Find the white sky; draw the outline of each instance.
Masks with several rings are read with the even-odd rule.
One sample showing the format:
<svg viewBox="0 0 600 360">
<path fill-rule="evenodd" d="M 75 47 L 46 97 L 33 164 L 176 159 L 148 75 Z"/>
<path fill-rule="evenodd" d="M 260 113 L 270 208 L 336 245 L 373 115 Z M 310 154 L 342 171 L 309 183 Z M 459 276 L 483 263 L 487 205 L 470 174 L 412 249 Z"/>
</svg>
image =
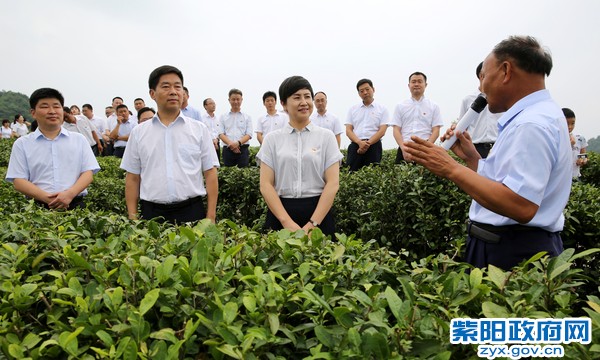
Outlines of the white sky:
<svg viewBox="0 0 600 360">
<path fill-rule="evenodd" d="M 244 92 L 243 110 L 256 121 L 264 112 L 261 95 L 268 90 L 277 91 L 283 79 L 292 75 L 302 75 L 310 81 L 315 91 L 324 90 L 328 96 L 328 109 L 343 121 L 350 106 L 360 101 L 354 85 L 360 78 L 370 78 L 374 83 L 376 100 L 387 107 L 391 116 L 396 104 L 409 97 L 407 76 L 414 71 L 422 71 L 428 75 L 427 97 L 438 103 L 446 125 L 457 118 L 462 97 L 477 90 L 478 83 L 473 71 L 497 43 L 510 35 L 533 35 L 552 51 L 554 67 L 546 85 L 561 107 L 570 107 L 577 115 L 576 132 L 590 138 L 600 135 L 596 98 L 600 75 L 596 67 L 600 51 L 600 0 L 573 1 L 544 0 L 464 1 L 431 0 L 407 1 L 306 0 L 302 1 L 270 0 L 186 1 L 97 0 L 0 0 L 0 89 L 16 91 L 29 95 L 39 87 L 54 87 L 63 93 L 67 105 L 91 103 L 97 115 L 103 115 L 113 96 L 121 96 L 132 110 L 134 97 L 143 97 L 149 106 L 155 106 L 148 94 L 147 77 L 153 69 L 164 64 L 174 65 L 183 71 L 185 84 L 190 90 L 190 104 L 201 110 L 203 98 L 211 97 L 217 102 L 217 114 L 228 110 L 227 93 L 234 86 Z M 389 128 L 383 143 L 385 148 L 397 147 Z M 342 135 L 344 148 L 349 141 Z"/>
</svg>

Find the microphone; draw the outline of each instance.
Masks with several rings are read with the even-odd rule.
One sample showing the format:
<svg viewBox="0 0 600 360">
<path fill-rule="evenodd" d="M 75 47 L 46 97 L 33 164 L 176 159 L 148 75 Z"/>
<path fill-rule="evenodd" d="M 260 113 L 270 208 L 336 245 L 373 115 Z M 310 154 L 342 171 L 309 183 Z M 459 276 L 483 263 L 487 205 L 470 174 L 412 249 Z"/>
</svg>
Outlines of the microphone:
<svg viewBox="0 0 600 360">
<path fill-rule="evenodd" d="M 485 108 L 487 104 L 487 100 L 485 94 L 480 93 L 477 97 L 473 102 L 468 110 L 459 121 L 456 125 L 454 132 L 455 132 L 450 138 L 445 140 L 441 145 L 445 150 L 449 150 L 456 141 L 456 131 L 464 132 L 473 122 L 477 120 L 481 111 Z"/>
</svg>

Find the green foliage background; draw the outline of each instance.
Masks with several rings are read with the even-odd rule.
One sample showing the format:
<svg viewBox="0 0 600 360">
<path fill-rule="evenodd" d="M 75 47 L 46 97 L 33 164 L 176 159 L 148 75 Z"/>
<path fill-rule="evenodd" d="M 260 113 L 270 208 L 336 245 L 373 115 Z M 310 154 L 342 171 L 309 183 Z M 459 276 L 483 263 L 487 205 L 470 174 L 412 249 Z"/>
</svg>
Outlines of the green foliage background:
<svg viewBox="0 0 600 360">
<path fill-rule="evenodd" d="M 31 121 L 31 117 L 29 112 L 30 108 L 29 103 L 29 96 L 17 92 L 7 91 L 1 90 L 0 93 L 0 119 L 8 119 L 12 122 L 16 114 L 22 114 L 27 120 Z"/>
<path fill-rule="evenodd" d="M 574 184 L 566 213 L 564 244 L 572 249 L 553 259 L 536 257 L 507 273 L 494 267 L 480 270 L 459 262 L 464 239 L 464 225 L 470 200 L 453 185 L 414 165 L 393 165 L 393 151 L 387 151 L 382 165 L 350 174 L 342 170 L 339 191 L 335 204 L 340 235 L 330 240 L 315 230 L 311 238 L 287 231 L 265 234 L 262 229 L 266 207 L 258 189 L 258 168 L 224 168 L 219 171 L 220 191 L 217 226 L 204 222 L 177 227 L 125 219 L 124 174 L 116 158 L 98 158 L 102 168 L 89 189 L 88 208 L 69 212 L 43 211 L 12 189 L 11 183 L 0 183 L 0 358 L 63 359 L 123 358 L 128 359 L 433 359 L 476 358 L 476 345 L 450 345 L 449 321 L 453 318 L 505 317 L 560 318 L 571 316 L 591 316 L 593 323 L 592 345 L 565 344 L 566 359 L 591 359 L 600 357 L 600 300 L 598 296 L 598 244 L 600 237 L 600 203 L 598 155 L 590 155 L 590 166 L 584 169 L 583 182 Z M 0 176 L 4 177 L 12 141 L 0 141 Z"/>
<path fill-rule="evenodd" d="M 588 142 L 588 146 L 586 150 L 588 152 L 593 152 L 600 153 L 600 136 L 597 136 L 597 137 L 589 139 Z"/>
</svg>

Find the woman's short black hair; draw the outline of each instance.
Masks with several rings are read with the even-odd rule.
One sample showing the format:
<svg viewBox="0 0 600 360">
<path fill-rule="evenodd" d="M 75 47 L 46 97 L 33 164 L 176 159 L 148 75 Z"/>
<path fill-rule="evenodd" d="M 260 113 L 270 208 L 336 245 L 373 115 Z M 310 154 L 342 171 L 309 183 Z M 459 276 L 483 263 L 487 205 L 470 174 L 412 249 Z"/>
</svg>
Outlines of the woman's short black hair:
<svg viewBox="0 0 600 360">
<path fill-rule="evenodd" d="M 314 93 L 311 84 L 306 79 L 301 76 L 291 76 L 283 81 L 279 88 L 279 96 L 282 103 L 286 104 L 288 98 L 292 95 L 299 90 L 304 89 L 309 90 L 311 94 L 311 98 L 314 98 Z"/>
</svg>

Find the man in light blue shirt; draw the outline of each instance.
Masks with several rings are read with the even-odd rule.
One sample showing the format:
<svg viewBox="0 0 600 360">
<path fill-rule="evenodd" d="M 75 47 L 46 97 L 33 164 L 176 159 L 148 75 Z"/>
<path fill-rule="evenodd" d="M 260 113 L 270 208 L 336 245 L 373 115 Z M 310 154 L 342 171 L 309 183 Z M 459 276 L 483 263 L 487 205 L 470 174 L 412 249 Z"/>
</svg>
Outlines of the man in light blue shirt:
<svg viewBox="0 0 600 360">
<path fill-rule="evenodd" d="M 87 194 L 87 186 L 93 181 L 93 176 L 100 168 L 86 138 L 78 133 L 73 133 L 62 128 L 64 99 L 61 93 L 54 89 L 44 88 L 34 91 L 30 98 L 31 115 L 39 123 L 36 131 L 18 139 L 13 146 L 5 180 L 13 183 L 16 190 L 33 199 L 38 203 L 50 209 L 70 209 L 83 206 L 83 196 Z"/>
<path fill-rule="evenodd" d="M 458 141 L 452 148 L 453 152 L 467 163 L 466 168 L 455 161 L 440 147 L 412 138 L 413 142 L 404 143 L 417 163 L 422 164 L 437 175 L 448 178 L 473 197 L 469 218 L 466 260 L 478 268 L 491 264 L 507 270 L 543 250 L 552 257 L 561 254 L 563 247 L 560 232 L 564 224 L 563 212 L 570 194 L 571 182 L 571 150 L 566 122 L 560 107 L 553 101 L 545 87 L 545 76 L 549 75 L 552 68 L 552 60 L 550 54 L 542 48 L 535 38 L 523 36 L 512 36 L 496 45 L 491 54 L 485 59 L 481 73 L 481 90 L 487 97 L 489 110 L 493 113 L 506 112 L 498 121 L 499 131 L 498 138 L 487 159 L 481 159 L 468 133 L 457 132 Z M 453 133 L 450 129 L 445 138 Z"/>
<path fill-rule="evenodd" d="M 115 157 L 122 158 L 131 132 L 133 128 L 138 124 L 130 118 L 128 107 L 124 104 L 122 104 L 117 106 L 116 110 L 117 114 L 117 121 L 116 125 L 112 130 L 110 134 L 110 138 L 114 141 L 114 152 L 113 154 Z"/>
<path fill-rule="evenodd" d="M 219 121 L 220 128 L 219 133 L 219 138 L 226 144 L 223 148 L 223 166 L 230 166 L 247 167 L 249 164 L 249 156 L 248 143 L 252 136 L 253 129 L 251 117 L 241 111 L 241 106 L 243 99 L 241 90 L 233 88 L 229 92 L 229 102 L 231 106 L 231 111 L 222 115 Z"/>
</svg>

